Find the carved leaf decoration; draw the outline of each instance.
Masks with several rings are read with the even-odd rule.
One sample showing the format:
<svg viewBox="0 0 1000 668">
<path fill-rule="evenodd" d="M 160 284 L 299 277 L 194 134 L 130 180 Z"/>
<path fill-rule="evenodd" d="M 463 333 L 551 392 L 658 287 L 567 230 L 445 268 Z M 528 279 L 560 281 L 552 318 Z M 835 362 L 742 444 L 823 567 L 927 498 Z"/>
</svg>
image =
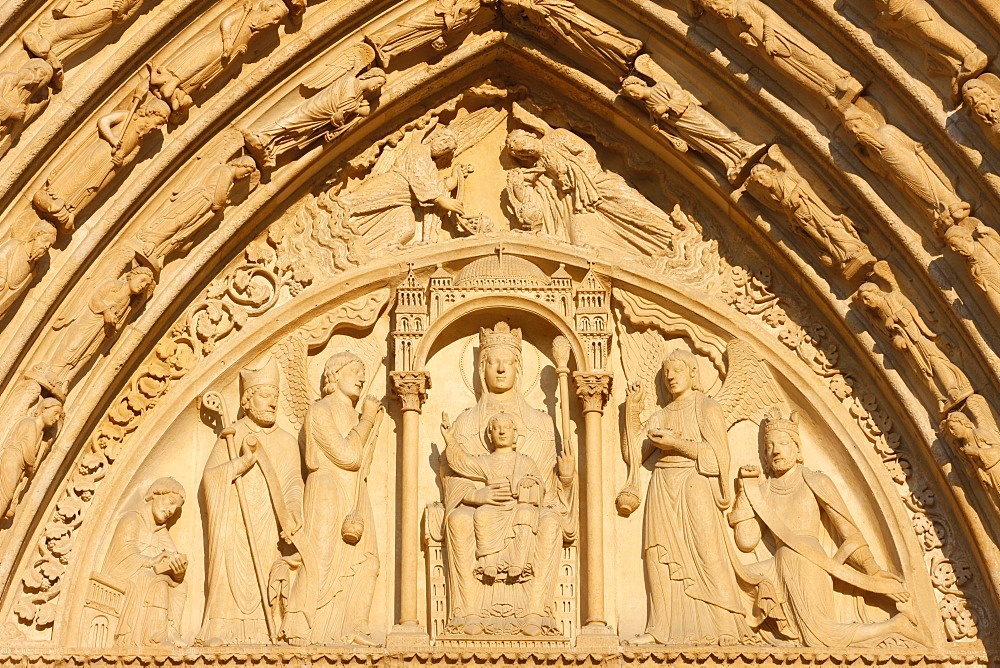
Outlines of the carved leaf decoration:
<svg viewBox="0 0 1000 668">
<path fill-rule="evenodd" d="M 288 417 L 297 429 L 302 427 L 307 410 L 312 401 L 308 376 L 308 348 L 304 339 L 298 335 L 294 335 L 287 338 L 276 345 L 273 352 L 281 367 L 285 386 L 281 394 L 282 404 Z"/>
<path fill-rule="evenodd" d="M 775 407 L 787 410 L 786 402 L 778 385 L 765 362 L 756 355 L 750 344 L 734 337 L 728 345 L 729 369 L 721 391 L 714 398 L 722 407 L 727 419 L 727 427 L 731 427 L 742 420 L 750 420 L 758 424 L 763 419 L 770 408 Z"/>
<path fill-rule="evenodd" d="M 358 42 L 336 57 L 333 61 L 328 63 L 313 76 L 304 80 L 301 85 L 306 89 L 317 90 L 327 87 L 345 75 L 356 75 L 375 61 L 375 50 L 366 43 Z"/>
</svg>

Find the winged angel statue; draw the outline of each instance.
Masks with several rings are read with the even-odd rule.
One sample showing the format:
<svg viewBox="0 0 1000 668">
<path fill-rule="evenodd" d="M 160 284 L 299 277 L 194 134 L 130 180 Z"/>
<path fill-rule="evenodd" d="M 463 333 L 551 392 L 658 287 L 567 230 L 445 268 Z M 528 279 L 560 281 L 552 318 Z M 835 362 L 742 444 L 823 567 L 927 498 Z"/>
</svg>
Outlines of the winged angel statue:
<svg viewBox="0 0 1000 668">
<path fill-rule="evenodd" d="M 308 351 L 329 335 L 319 332 L 304 332 L 286 339 L 275 348 L 275 355 L 283 368 L 287 391 L 281 392 L 286 413 L 303 435 L 306 476 L 303 500 L 303 528 L 296 542 L 304 565 L 287 586 L 287 599 L 281 634 L 292 645 L 343 643 L 374 645 L 367 625 L 379 568 L 378 552 L 367 480 L 384 412 L 382 402 L 367 394 L 382 363 L 386 331 L 376 331 L 361 341 L 351 338 L 332 342 L 337 351 L 325 361 L 321 383 L 321 397 L 314 402 L 307 375 Z"/>
<path fill-rule="evenodd" d="M 643 556 L 648 592 L 648 614 L 646 632 L 631 642 L 672 644 L 683 643 L 737 644 L 752 641 L 753 635 L 746 622 L 737 575 L 738 566 L 732 551 L 723 512 L 733 504 L 728 429 L 742 420 L 760 421 L 769 407 L 784 406 L 781 392 L 767 367 L 744 341 L 732 339 L 726 348 L 730 364 L 721 390 L 712 398 L 703 390 L 696 356 L 685 349 L 676 349 L 663 357 L 668 341 L 656 328 L 632 333 L 619 326 L 622 360 L 629 382 L 622 453 L 628 469 L 627 484 L 615 500 L 620 513 L 627 516 L 639 506 L 638 473 L 646 459 L 658 452 L 647 494 L 643 530 Z M 660 359 L 671 400 L 662 409 L 655 409 L 654 379 Z M 654 304 L 644 303 L 646 312 L 659 309 Z"/>
</svg>

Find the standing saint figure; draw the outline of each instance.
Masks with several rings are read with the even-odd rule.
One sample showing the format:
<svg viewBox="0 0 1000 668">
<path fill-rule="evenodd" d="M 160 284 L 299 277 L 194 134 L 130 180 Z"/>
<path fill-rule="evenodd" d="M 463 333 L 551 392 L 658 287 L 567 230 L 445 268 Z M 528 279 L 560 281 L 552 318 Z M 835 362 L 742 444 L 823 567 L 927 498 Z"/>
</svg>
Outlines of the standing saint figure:
<svg viewBox="0 0 1000 668">
<path fill-rule="evenodd" d="M 382 69 L 374 68 L 363 71 L 375 56 L 367 45 L 358 45 L 327 66 L 315 79 L 304 85 L 308 88 L 322 87 L 316 94 L 302 102 L 265 128 L 258 130 L 243 129 L 244 140 L 248 151 L 261 167 L 273 167 L 279 154 L 292 148 L 303 148 L 318 140 L 329 142 L 369 115 L 386 82 L 386 74 Z"/>
<path fill-rule="evenodd" d="M 753 166 L 746 182 L 746 191 L 767 207 L 784 213 L 797 231 L 806 236 L 821 249 L 821 261 L 827 266 L 836 267 L 849 280 L 873 266 L 877 260 L 859 236 L 851 219 L 844 214 L 837 214 L 823 201 L 809 183 L 798 171 L 777 145 L 773 145 L 768 151 L 766 162 Z"/>
<path fill-rule="evenodd" d="M 858 142 L 857 151 L 867 166 L 877 174 L 891 179 L 916 203 L 923 206 L 936 231 L 941 234 L 951 225 L 959 223 L 969 215 L 971 207 L 957 195 L 951 181 L 927 153 L 921 143 L 915 141 L 899 128 L 885 122 L 874 112 L 853 105 L 844 112 L 844 127 Z"/>
<path fill-rule="evenodd" d="M 330 357 L 324 368 L 321 399 L 310 407 L 305 418 L 305 463 L 308 470 L 305 487 L 303 540 L 311 546 L 312 558 L 293 583 L 282 634 L 293 645 L 324 644 L 376 645 L 369 632 L 369 615 L 380 565 L 371 502 L 363 477 L 367 475 L 384 406 L 373 396 L 364 397 L 360 416 L 355 408 L 361 397 L 366 378 L 364 362 L 351 351 L 341 351 Z M 343 535 L 344 522 L 355 512 L 362 525 L 361 538 L 352 544 Z"/>
<path fill-rule="evenodd" d="M 35 116 L 48 101 L 48 92 L 42 92 L 45 87 L 49 85 L 53 77 L 53 67 L 43 58 L 31 58 L 17 70 L 0 72 L 0 158 L 4 157 L 15 139 L 20 127 L 24 125 L 29 115 Z"/>
<path fill-rule="evenodd" d="M 33 280 L 35 264 L 47 254 L 57 239 L 56 229 L 49 222 L 36 219 L 24 238 L 17 238 L 16 235 L 0 243 L 0 315 L 12 305 Z"/>
<path fill-rule="evenodd" d="M 721 163 L 726 170 L 727 181 L 735 184 L 750 166 L 767 148 L 765 144 L 755 145 L 745 140 L 704 109 L 690 92 L 686 91 L 650 60 L 648 56 L 644 55 L 637 59 L 636 68 L 640 68 L 640 61 L 644 61 L 663 73 L 651 86 L 637 76 L 630 76 L 623 79 L 621 91 L 624 95 L 643 104 L 648 111 L 655 126 L 683 150 L 690 148 Z M 676 132 L 675 138 L 671 133 Z"/>
<path fill-rule="evenodd" d="M 944 234 L 944 241 L 953 251 L 964 258 L 968 265 L 974 282 L 986 295 L 995 308 L 1000 313 L 1000 234 L 974 217 L 968 217 L 962 224 L 949 227 Z M 975 224 L 970 230 L 970 223 Z"/>
<path fill-rule="evenodd" d="M 557 457 L 553 420 L 525 401 L 520 383 L 522 367 L 521 332 L 500 321 L 494 328 L 480 330 L 478 372 L 483 390 L 475 406 L 463 411 L 448 430 L 448 449 L 455 448 L 442 467 L 445 512 L 444 528 L 449 604 L 448 632 L 472 635 L 490 634 L 538 636 L 561 633 L 554 621 L 555 588 L 563 542 L 574 538 L 577 528 L 577 477 L 574 459 L 565 452 Z M 512 417 L 517 435 L 516 453 L 532 460 L 542 481 L 538 491 L 537 523 L 530 552 L 525 557 L 532 570 L 511 573 L 509 564 L 503 577 L 477 577 L 477 572 L 491 564 L 478 562 L 476 533 L 505 539 L 508 519 L 513 529 L 514 515 L 497 514 L 492 518 L 477 514 L 483 506 L 510 506 L 518 498 L 510 480 L 495 480 L 487 485 L 481 473 L 460 473 L 447 464 L 459 450 L 468 458 L 492 457 L 487 433 L 491 420 L 501 412 Z"/>
<path fill-rule="evenodd" d="M 884 27 L 889 34 L 907 41 L 924 51 L 929 70 L 942 72 L 952 78 L 952 95 L 956 97 L 963 83 L 982 72 L 988 64 L 989 58 L 975 43 L 960 31 L 946 22 L 927 0 L 871 0 L 879 13 L 876 22 Z"/>
<path fill-rule="evenodd" d="M 730 30 L 744 46 L 759 52 L 763 59 L 771 62 L 779 72 L 803 88 L 821 96 L 832 109 L 841 109 L 857 99 L 863 90 L 862 84 L 816 45 L 811 42 L 794 28 L 776 12 L 759 0 L 693 0 L 699 8 L 707 10 L 729 22 Z"/>
<path fill-rule="evenodd" d="M 947 415 L 940 425 L 941 434 L 954 450 L 961 453 L 975 468 L 977 475 L 988 491 L 994 502 L 1000 505 L 1000 435 L 995 429 L 985 428 L 974 423 L 965 413 L 954 411 Z"/>
<path fill-rule="evenodd" d="M 34 31 L 27 32 L 22 38 L 26 49 L 37 56 L 50 59 L 60 72 L 61 80 L 62 61 L 72 54 L 84 50 L 116 26 L 127 23 L 137 12 L 143 0 L 58 0 L 42 16 L 35 26 Z M 151 5 L 159 0 L 152 0 Z"/>
<path fill-rule="evenodd" d="M 140 82 L 132 96 L 116 109 L 98 118 L 96 134 L 87 146 L 76 152 L 49 175 L 43 187 L 33 195 L 32 203 L 41 216 L 70 230 L 74 229 L 78 212 L 92 202 L 100 190 L 120 172 L 132 163 L 139 154 L 143 140 L 166 123 L 171 110 L 164 101 L 148 94 L 145 82 Z"/>
<path fill-rule="evenodd" d="M 214 215 L 230 204 L 230 194 L 235 183 L 248 177 L 251 191 L 256 187 L 260 176 L 253 158 L 249 156 L 242 156 L 214 166 L 206 173 L 196 175 L 190 187 L 175 193 L 151 218 L 151 222 L 145 225 L 136 235 L 140 253 L 152 264 L 162 269 L 167 256 L 179 250 L 189 248 L 192 238 Z"/>
<path fill-rule="evenodd" d="M 62 338 L 44 366 L 44 375 L 51 387 L 70 381 L 80 369 L 99 352 L 104 342 L 115 337 L 135 306 L 152 295 L 155 284 L 153 273 L 148 267 L 141 266 L 131 269 L 119 278 L 99 282 L 85 304 L 78 304 L 75 309 L 56 317 L 52 327 L 56 331 L 62 330 Z"/>
<path fill-rule="evenodd" d="M 168 530 L 178 515 L 185 500 L 185 490 L 174 478 L 165 477 L 156 480 L 150 485 L 141 508 L 127 512 L 118 520 L 102 569 L 102 575 L 124 585 L 125 597 L 114 640 L 116 647 L 170 644 L 180 647 L 184 645 L 180 633 L 180 624 L 186 596 L 185 576 L 188 564 L 187 556 L 177 550 Z"/>
<path fill-rule="evenodd" d="M 40 400 L 32 413 L 15 423 L 0 449 L 0 517 L 13 515 L 16 508 L 16 500 L 48 452 L 58 432 L 59 426 L 64 418 L 63 405 L 59 399 L 52 397 L 45 397 Z"/>
<path fill-rule="evenodd" d="M 871 281 L 860 285 L 854 299 L 859 302 L 872 314 L 877 317 L 876 323 L 882 325 L 889 336 L 894 347 L 907 355 L 918 372 L 923 375 L 943 415 L 972 394 L 973 390 L 969 378 L 944 353 L 935 342 L 937 335 L 928 326 L 913 303 L 897 288 L 887 291 Z"/>
<path fill-rule="evenodd" d="M 965 109 L 973 119 L 982 129 L 992 144 L 996 147 L 1000 147 L 1000 78 L 990 73 L 985 73 L 976 78 L 966 81 L 962 88 L 962 95 Z"/>
<path fill-rule="evenodd" d="M 195 642 L 202 645 L 266 644 L 278 640 L 269 633 L 266 605 L 281 608 L 282 580 L 286 580 L 299 559 L 290 542 L 301 528 L 303 486 L 298 438 L 276 425 L 279 390 L 279 368 L 273 357 L 259 370 L 243 369 L 240 374 L 242 418 L 222 432 L 207 461 L 202 480 L 208 539 L 206 600 L 202 626 Z M 265 580 L 269 600 L 262 600 L 261 580 Z M 232 444 L 240 454 L 233 460 L 229 453 Z M 242 480 L 243 495 L 238 491 L 237 480 Z"/>
<path fill-rule="evenodd" d="M 578 8 L 572 0 L 500 0 L 504 16 L 515 23 L 526 23 L 547 37 L 554 37 L 557 42 L 567 45 L 595 65 L 606 68 L 611 74 L 620 77 L 627 72 L 642 47 L 641 40 L 628 37 L 610 25 Z"/>
<path fill-rule="evenodd" d="M 745 606 L 737 579 L 736 565 L 731 559 L 723 513 L 733 502 L 729 476 L 730 456 L 726 419 L 722 407 L 702 391 L 696 356 L 685 350 L 673 350 L 663 362 L 663 371 L 672 401 L 649 418 L 647 435 L 652 446 L 662 452 L 655 463 L 646 498 L 643 525 L 643 552 L 648 601 L 646 632 L 627 642 L 634 644 L 738 644 L 752 637 L 745 621 Z"/>
<path fill-rule="evenodd" d="M 771 619 L 776 633 L 767 635 L 777 643 L 786 638 L 810 647 L 845 647 L 877 643 L 895 633 L 922 643 L 926 641 L 915 625 L 913 612 L 907 607 L 910 598 L 900 578 L 880 568 L 833 481 L 827 475 L 804 467 L 796 417 L 793 412 L 791 421 L 774 416 L 763 422 L 766 479 L 759 479 L 760 469 L 755 465 L 740 467 L 737 498 L 728 521 L 734 528 L 737 547 L 751 553 L 768 531 L 775 543 L 774 558 L 746 566 L 757 587 L 753 621 L 756 627 Z M 864 592 L 879 594 L 895 601 L 901 612 L 883 622 L 842 621 L 838 619 L 833 580 L 851 585 Z M 827 533 L 826 525 L 838 543 L 837 555 L 829 556 L 820 539 Z"/>
<path fill-rule="evenodd" d="M 224 15 L 218 24 L 206 30 L 195 40 L 187 45 L 168 62 L 152 65 L 150 85 L 159 89 L 159 96 L 168 102 L 175 114 L 184 112 L 193 105 L 192 94 L 206 87 L 225 70 L 247 52 L 250 43 L 257 35 L 276 26 L 288 16 L 288 7 L 282 0 L 244 0 L 240 5 Z"/>
<path fill-rule="evenodd" d="M 443 51 L 448 48 L 447 37 L 470 25 L 485 6 L 494 5 L 496 0 L 435 0 L 431 5 L 414 10 L 402 17 L 397 23 L 387 26 L 365 36 L 365 40 L 375 49 L 382 67 L 388 69 L 391 58 L 410 52 L 429 44 L 436 51 Z"/>
</svg>

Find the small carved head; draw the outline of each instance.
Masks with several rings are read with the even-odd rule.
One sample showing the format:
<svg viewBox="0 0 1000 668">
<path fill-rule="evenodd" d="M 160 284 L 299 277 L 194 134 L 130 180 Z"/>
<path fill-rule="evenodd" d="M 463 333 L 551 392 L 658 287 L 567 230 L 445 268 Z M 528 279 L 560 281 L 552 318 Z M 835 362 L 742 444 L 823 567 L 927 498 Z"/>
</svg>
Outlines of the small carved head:
<svg viewBox="0 0 1000 668">
<path fill-rule="evenodd" d="M 487 431 L 488 441 L 494 450 L 500 449 L 515 448 L 518 434 L 515 420 L 512 415 L 500 411 L 489 420 Z"/>
<path fill-rule="evenodd" d="M 324 367 L 321 392 L 324 397 L 339 391 L 345 395 L 354 403 L 358 401 L 364 388 L 365 380 L 365 366 L 363 361 L 351 351 L 345 350 L 336 353 L 328 359 Z"/>
<path fill-rule="evenodd" d="M 27 251 L 30 262 L 35 262 L 45 255 L 56 241 L 57 237 L 56 229 L 50 223 L 39 221 L 32 228 L 28 237 L 28 246 Z"/>
<path fill-rule="evenodd" d="M 457 139 L 453 131 L 447 128 L 438 128 L 432 132 L 428 140 L 428 144 L 430 148 L 432 157 L 436 159 L 452 155 L 457 148 Z"/>
<path fill-rule="evenodd" d="M 22 86 L 25 90 L 36 91 L 49 83 L 52 79 L 54 72 L 53 67 L 45 60 L 38 58 L 31 58 L 19 71 L 19 76 Z"/>
<path fill-rule="evenodd" d="M 39 415 L 45 428 L 51 427 L 61 422 L 65 416 L 63 405 L 61 401 L 54 397 L 47 397 L 42 399 L 39 405 Z"/>
<path fill-rule="evenodd" d="M 140 266 L 132 269 L 126 274 L 125 279 L 128 285 L 130 293 L 134 295 L 144 295 L 145 299 L 151 297 L 155 288 L 155 279 L 152 271 L 149 267 Z"/>
<path fill-rule="evenodd" d="M 885 302 L 885 296 L 881 289 L 875 284 L 870 282 L 866 282 L 861 285 L 856 292 L 855 299 L 867 308 L 878 311 L 884 310 Z"/>
<path fill-rule="evenodd" d="M 139 123 L 138 134 L 143 135 L 165 124 L 170 116 L 171 112 L 170 106 L 164 101 L 156 97 L 149 97 L 136 111 L 136 119 Z"/>
<path fill-rule="evenodd" d="M 973 255 L 975 248 L 975 240 L 973 236 L 972 231 L 960 225 L 952 225 L 944 232 L 944 240 L 951 249 L 957 253 L 965 257 L 969 257 Z"/>
<path fill-rule="evenodd" d="M 543 155 L 543 149 L 541 140 L 536 136 L 522 129 L 516 129 L 508 133 L 505 144 L 510 155 L 517 161 L 527 164 L 533 164 Z"/>
<path fill-rule="evenodd" d="M 288 6 L 281 0 L 262 0 L 256 5 L 250 21 L 251 29 L 255 31 L 263 30 L 277 25 L 288 16 Z"/>
<path fill-rule="evenodd" d="M 940 430 L 943 437 L 954 446 L 963 449 L 971 444 L 975 434 L 975 427 L 970 418 L 963 413 L 956 411 L 949 413 L 941 423 Z"/>
<path fill-rule="evenodd" d="M 758 164 L 752 168 L 746 181 L 746 189 L 753 195 L 759 199 L 775 199 L 774 190 L 777 184 L 775 171 L 770 165 Z"/>
<path fill-rule="evenodd" d="M 697 4 L 723 18 L 731 19 L 736 17 L 738 13 L 737 3 L 733 0 L 695 0 Z"/>
<path fill-rule="evenodd" d="M 649 87 L 647 83 L 637 76 L 628 76 L 622 81 L 621 90 L 624 95 L 635 100 L 642 100 L 648 97 L 649 93 Z"/>
<path fill-rule="evenodd" d="M 174 479 L 169 477 L 162 477 L 153 482 L 147 492 L 144 500 L 150 504 L 153 517 L 157 525 L 163 525 L 170 521 L 177 513 L 185 501 L 185 491 L 182 485 Z"/>
<path fill-rule="evenodd" d="M 662 365 L 664 380 L 668 390 L 673 397 L 678 397 L 691 390 L 699 391 L 703 389 L 700 376 L 697 357 L 689 351 L 682 349 L 675 349 L 668 354 Z"/>
<path fill-rule="evenodd" d="M 845 110 L 843 115 L 844 119 L 844 127 L 849 132 L 860 142 L 864 142 L 865 138 L 873 136 L 873 133 L 878 129 L 879 125 L 874 117 L 868 113 L 854 105 L 851 105 Z"/>
<path fill-rule="evenodd" d="M 387 77 L 385 71 L 380 68 L 371 68 L 358 76 L 357 80 L 362 86 L 364 90 L 369 92 L 380 91 L 387 81 Z"/>
<path fill-rule="evenodd" d="M 270 427 L 275 423 L 279 393 L 279 382 L 280 374 L 276 360 L 272 356 L 262 369 L 257 370 L 245 369 L 240 373 L 241 389 L 241 406 L 248 417 L 257 424 L 264 427 Z"/>
<path fill-rule="evenodd" d="M 513 388 L 521 371 L 521 345 L 522 339 L 520 329 L 511 329 L 506 322 L 501 321 L 492 329 L 480 328 L 480 354 L 479 367 L 481 379 L 486 387 L 493 392 L 505 392 Z"/>
<path fill-rule="evenodd" d="M 987 85 L 977 79 L 971 79 L 963 85 L 962 93 L 964 102 L 972 111 L 987 120 L 995 122 L 998 109 L 997 101 L 990 89 Z"/>
<path fill-rule="evenodd" d="M 764 471 L 769 475 L 781 475 L 792 469 L 797 464 L 803 464 L 798 425 L 798 415 L 793 411 L 789 419 L 781 418 L 780 413 L 773 411 L 769 417 L 762 423 L 765 444 Z"/>
</svg>

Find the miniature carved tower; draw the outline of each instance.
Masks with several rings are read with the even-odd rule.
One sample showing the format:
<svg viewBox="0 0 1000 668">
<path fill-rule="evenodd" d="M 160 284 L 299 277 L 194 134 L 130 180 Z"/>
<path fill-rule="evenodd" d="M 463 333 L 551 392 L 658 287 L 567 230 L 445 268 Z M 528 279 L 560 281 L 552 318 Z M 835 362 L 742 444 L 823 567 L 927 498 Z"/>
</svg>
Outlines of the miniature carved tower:
<svg viewBox="0 0 1000 668">
<path fill-rule="evenodd" d="M 414 273 L 411 265 L 407 276 L 397 288 L 393 327 L 395 369 L 399 371 L 413 371 L 413 355 L 419 342 L 426 331 L 428 323 L 427 318 L 426 290 L 427 286 L 419 282 Z"/>
<path fill-rule="evenodd" d="M 591 370 L 604 370 L 607 362 L 611 337 L 610 291 L 596 274 L 592 265 L 576 292 L 576 308 L 574 320 L 575 329 L 584 345 Z"/>
</svg>

